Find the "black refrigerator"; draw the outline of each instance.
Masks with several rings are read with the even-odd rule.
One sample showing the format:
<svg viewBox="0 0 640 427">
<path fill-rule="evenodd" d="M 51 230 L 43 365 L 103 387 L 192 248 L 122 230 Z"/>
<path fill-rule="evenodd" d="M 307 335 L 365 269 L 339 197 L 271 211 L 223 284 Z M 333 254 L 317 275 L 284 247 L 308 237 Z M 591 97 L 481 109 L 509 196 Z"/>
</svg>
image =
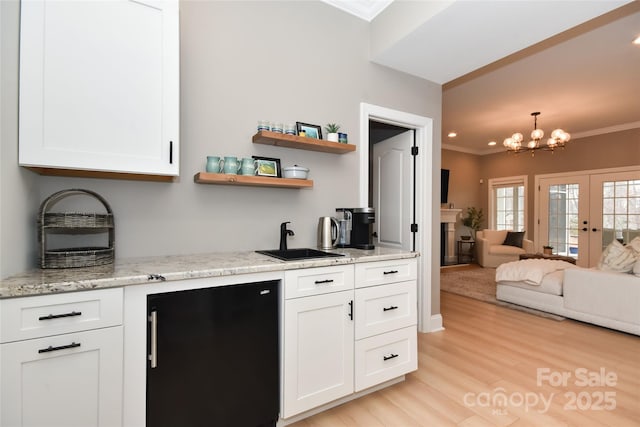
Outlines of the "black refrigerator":
<svg viewBox="0 0 640 427">
<path fill-rule="evenodd" d="M 147 295 L 148 321 L 147 347 L 148 351 L 147 380 L 146 425 L 150 427 L 168 426 L 195 427 L 235 426 L 240 427 L 275 426 L 279 412 L 279 334 L 278 330 L 279 296 L 279 281 L 262 282 Z"/>
</svg>

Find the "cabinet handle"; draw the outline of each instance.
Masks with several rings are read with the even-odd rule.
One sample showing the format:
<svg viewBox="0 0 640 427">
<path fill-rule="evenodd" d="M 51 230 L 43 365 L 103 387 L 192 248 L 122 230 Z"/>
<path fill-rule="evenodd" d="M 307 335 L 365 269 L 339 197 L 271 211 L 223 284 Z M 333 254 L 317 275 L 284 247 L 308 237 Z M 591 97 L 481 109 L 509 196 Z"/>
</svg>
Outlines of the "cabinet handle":
<svg viewBox="0 0 640 427">
<path fill-rule="evenodd" d="M 398 357 L 398 354 L 394 354 L 392 353 L 388 356 L 383 356 L 383 360 L 385 361 Z"/>
<path fill-rule="evenodd" d="M 349 316 L 350 320 L 353 320 L 353 301 L 352 299 L 349 303 Z"/>
<path fill-rule="evenodd" d="M 170 145 L 169 162 L 171 164 L 173 164 L 173 141 L 170 141 Z"/>
<path fill-rule="evenodd" d="M 150 353 L 148 357 L 150 364 L 150 368 L 157 368 L 157 311 L 152 311 L 148 319 L 151 325 L 150 341 Z"/>
<path fill-rule="evenodd" d="M 315 284 L 320 284 L 331 283 L 335 280 L 331 279 L 328 279 L 324 280 L 317 280 L 316 279 Z"/>
<path fill-rule="evenodd" d="M 383 274 L 386 275 L 390 274 L 394 274 L 398 273 L 398 270 L 393 270 L 389 271 L 384 271 Z"/>
<path fill-rule="evenodd" d="M 48 347 L 43 349 L 39 349 L 37 353 L 46 353 L 61 350 L 76 348 L 81 346 L 81 344 L 79 343 L 72 342 L 71 344 L 60 346 L 55 347 L 51 346 Z"/>
<path fill-rule="evenodd" d="M 50 314 L 46 316 L 40 316 L 38 319 L 39 321 L 56 319 L 59 318 L 69 317 L 78 316 L 82 315 L 82 312 L 73 311 L 69 313 L 57 314 L 56 315 Z"/>
<path fill-rule="evenodd" d="M 400 307 L 396 306 L 391 306 L 389 307 L 383 307 L 383 310 L 384 312 L 397 309 Z"/>
</svg>

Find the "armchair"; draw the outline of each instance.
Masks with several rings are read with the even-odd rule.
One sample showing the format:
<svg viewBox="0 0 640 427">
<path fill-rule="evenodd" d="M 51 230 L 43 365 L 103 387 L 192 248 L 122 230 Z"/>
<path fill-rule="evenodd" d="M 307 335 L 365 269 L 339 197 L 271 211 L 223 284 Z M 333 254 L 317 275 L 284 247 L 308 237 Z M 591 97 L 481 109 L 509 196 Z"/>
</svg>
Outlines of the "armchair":
<svg viewBox="0 0 640 427">
<path fill-rule="evenodd" d="M 520 254 L 535 252 L 533 241 L 525 239 L 524 238 L 522 248 L 508 245 L 502 245 L 507 235 L 507 230 L 491 230 L 485 229 L 476 233 L 476 247 L 478 264 L 484 267 L 497 267 L 503 263 L 518 260 Z"/>
</svg>

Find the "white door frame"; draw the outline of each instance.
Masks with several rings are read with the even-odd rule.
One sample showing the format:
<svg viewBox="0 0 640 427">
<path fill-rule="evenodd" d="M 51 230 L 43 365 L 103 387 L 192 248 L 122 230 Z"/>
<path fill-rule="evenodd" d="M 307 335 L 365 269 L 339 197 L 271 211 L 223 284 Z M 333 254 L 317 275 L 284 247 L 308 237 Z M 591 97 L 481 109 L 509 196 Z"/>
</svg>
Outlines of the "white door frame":
<svg viewBox="0 0 640 427">
<path fill-rule="evenodd" d="M 417 157 L 415 176 L 416 188 L 416 220 L 419 225 L 419 231 L 416 235 L 416 245 L 415 250 L 421 254 L 418 264 L 418 331 L 423 332 L 431 332 L 444 329 L 441 314 L 431 315 L 431 287 L 434 258 L 439 263 L 438 257 L 434 257 L 432 244 L 433 238 L 433 199 L 432 194 L 437 183 L 432 182 L 433 172 L 433 160 L 431 154 L 433 150 L 433 119 L 366 103 L 360 103 L 360 142 L 359 157 L 360 161 L 359 194 L 359 200 L 360 206 L 368 206 L 369 184 L 369 119 L 415 130 L 416 144 L 421 154 Z"/>
</svg>

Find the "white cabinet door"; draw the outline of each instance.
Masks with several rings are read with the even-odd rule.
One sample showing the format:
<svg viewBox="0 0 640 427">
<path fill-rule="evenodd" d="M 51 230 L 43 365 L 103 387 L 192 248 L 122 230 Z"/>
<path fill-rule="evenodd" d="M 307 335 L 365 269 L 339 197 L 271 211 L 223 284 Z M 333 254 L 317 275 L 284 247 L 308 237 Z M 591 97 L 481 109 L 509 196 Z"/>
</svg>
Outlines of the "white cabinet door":
<svg viewBox="0 0 640 427">
<path fill-rule="evenodd" d="M 2 356 L 0 366 L 0 426 L 49 426 L 81 427 L 100 426 L 109 427 L 122 425 L 122 409 L 123 341 L 122 326 L 60 335 L 51 337 L 21 341 L 0 345 Z"/>
<path fill-rule="evenodd" d="M 289 300 L 285 301 L 284 328 L 285 339 L 283 361 L 284 389 L 283 418 L 287 418 L 344 396 L 353 392 L 354 363 L 354 330 L 352 317 L 353 291 L 339 292 Z"/>
<path fill-rule="evenodd" d="M 19 131 L 20 135 L 19 164 L 31 167 L 177 176 L 179 172 L 179 23 L 177 0 L 50 1 L 32 0 L 21 3 L 20 99 Z"/>
</svg>

